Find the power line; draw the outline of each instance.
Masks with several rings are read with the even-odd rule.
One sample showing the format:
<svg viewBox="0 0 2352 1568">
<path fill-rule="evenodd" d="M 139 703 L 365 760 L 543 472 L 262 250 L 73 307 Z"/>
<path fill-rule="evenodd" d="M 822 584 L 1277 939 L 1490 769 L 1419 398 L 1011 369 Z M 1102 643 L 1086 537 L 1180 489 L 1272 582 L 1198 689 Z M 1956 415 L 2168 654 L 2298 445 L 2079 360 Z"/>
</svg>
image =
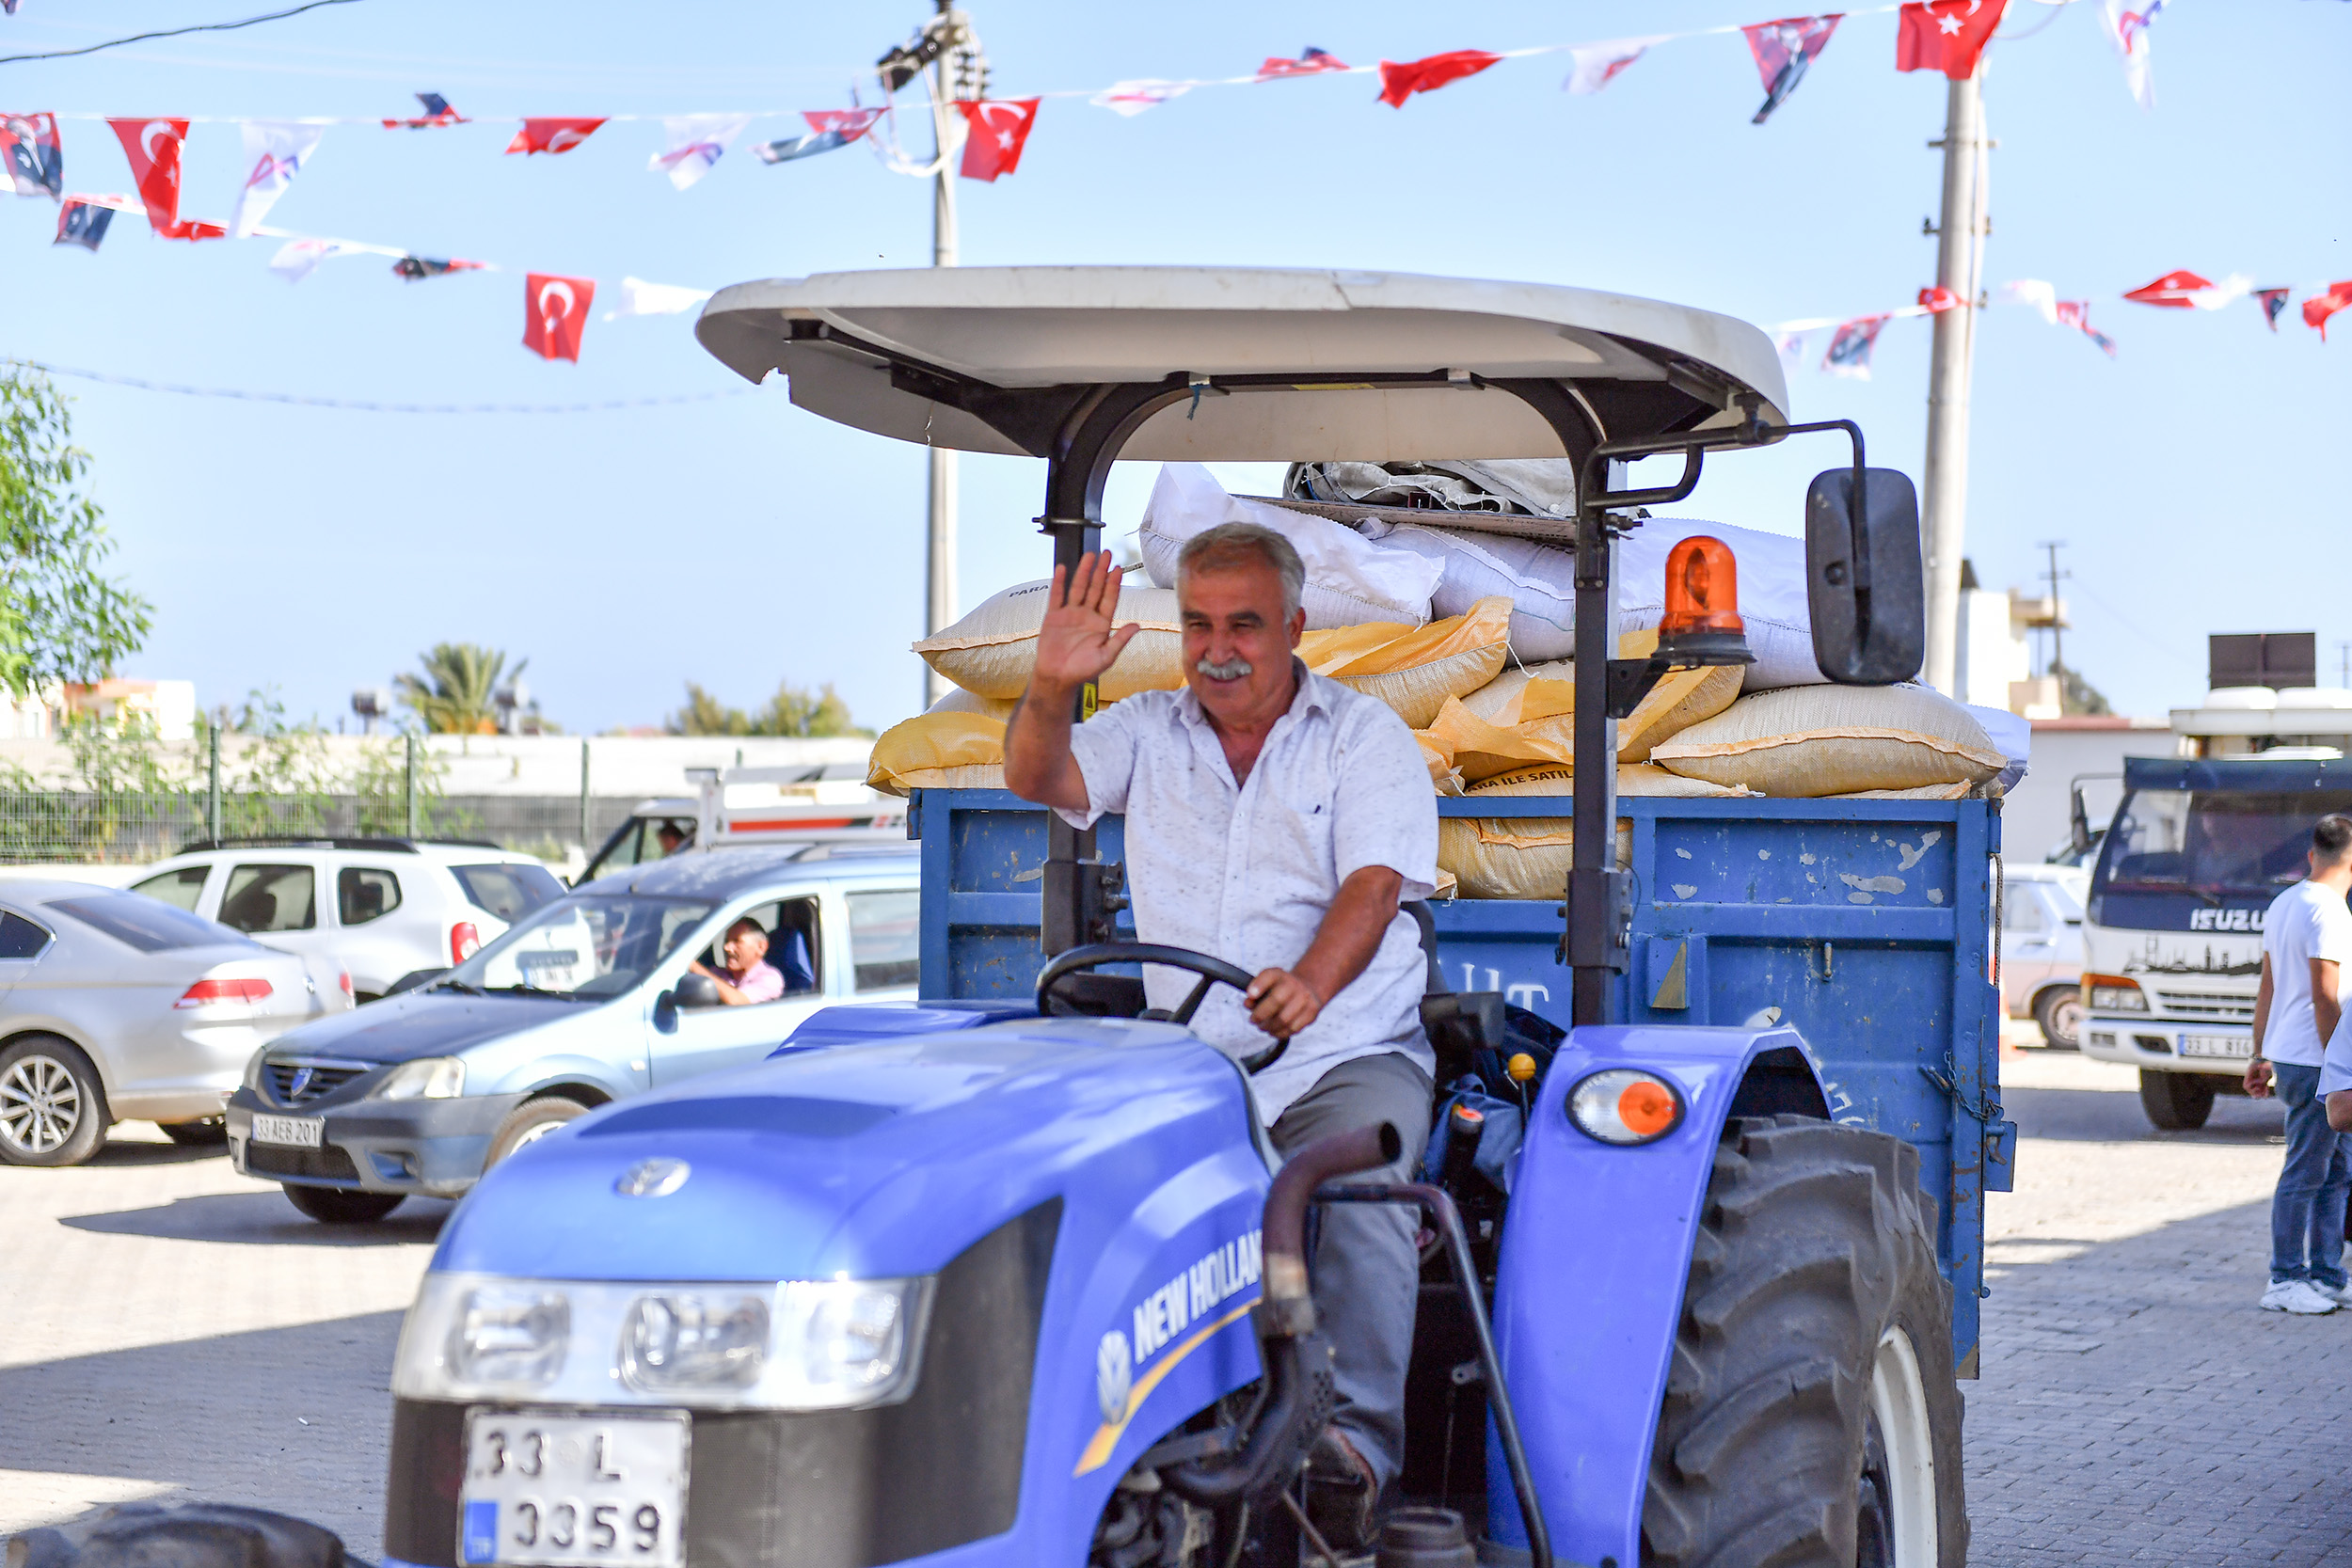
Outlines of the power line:
<svg viewBox="0 0 2352 1568">
<path fill-rule="evenodd" d="M 49 373 L 151 391 L 199 397 L 233 399 L 355 411 L 408 414 L 573 414 L 697 404 L 747 395 L 759 389 L 753 386 L 703 393 L 564 404 L 488 404 L 461 405 L 381 403 L 163 383 L 18 358 L 8 362 Z"/>
<path fill-rule="evenodd" d="M 0 56 L 0 64 L 82 55 L 141 41 L 203 32 L 234 30 L 290 17 L 327 6 L 356 3 L 356 0 L 310 0 L 306 3 L 282 11 L 230 22 L 192 25 L 179 28 L 148 32 L 72 49 Z"/>
</svg>

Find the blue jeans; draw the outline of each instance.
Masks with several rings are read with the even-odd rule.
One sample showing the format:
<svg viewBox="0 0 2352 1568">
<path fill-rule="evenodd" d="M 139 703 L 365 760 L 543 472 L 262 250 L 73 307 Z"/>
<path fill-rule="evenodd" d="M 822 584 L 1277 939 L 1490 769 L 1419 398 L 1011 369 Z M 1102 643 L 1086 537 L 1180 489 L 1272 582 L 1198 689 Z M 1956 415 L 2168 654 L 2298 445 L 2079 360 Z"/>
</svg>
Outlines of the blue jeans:
<svg viewBox="0 0 2352 1568">
<path fill-rule="evenodd" d="M 2273 1199 L 2271 1282 L 2305 1279 L 2331 1289 L 2341 1289 L 2347 1282 L 2343 1261 L 2348 1193 L 2352 1195 L 2352 1161 L 2347 1161 L 2346 1138 L 2328 1126 L 2325 1099 L 2316 1093 L 2319 1068 L 2274 1062 L 2274 1090 L 2286 1108 L 2286 1156 Z"/>
</svg>

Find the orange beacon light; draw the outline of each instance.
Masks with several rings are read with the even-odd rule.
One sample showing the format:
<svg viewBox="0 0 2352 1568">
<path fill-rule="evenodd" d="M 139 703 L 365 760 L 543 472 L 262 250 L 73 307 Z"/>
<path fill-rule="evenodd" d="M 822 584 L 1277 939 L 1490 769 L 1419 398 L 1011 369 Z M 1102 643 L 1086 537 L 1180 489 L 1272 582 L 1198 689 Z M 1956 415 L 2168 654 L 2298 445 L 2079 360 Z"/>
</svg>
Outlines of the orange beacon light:
<svg viewBox="0 0 2352 1568">
<path fill-rule="evenodd" d="M 1658 655 L 1679 664 L 1707 665 L 1751 662 L 1737 605 L 1737 567 L 1733 552 L 1722 540 L 1707 535 L 1693 535 L 1677 544 L 1669 553 L 1664 571 L 1664 608 L 1659 626 Z"/>
</svg>

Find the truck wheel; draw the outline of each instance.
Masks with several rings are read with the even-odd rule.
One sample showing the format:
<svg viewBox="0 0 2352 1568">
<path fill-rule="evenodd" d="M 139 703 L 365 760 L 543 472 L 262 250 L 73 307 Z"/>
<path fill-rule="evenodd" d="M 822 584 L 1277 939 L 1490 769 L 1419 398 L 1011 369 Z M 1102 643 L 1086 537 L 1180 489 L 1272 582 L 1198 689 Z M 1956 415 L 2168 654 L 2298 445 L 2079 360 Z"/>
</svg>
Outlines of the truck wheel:
<svg viewBox="0 0 2352 1568">
<path fill-rule="evenodd" d="M 290 1202 L 306 1216 L 323 1224 L 347 1224 L 369 1223 L 383 1219 L 404 1201 L 404 1195 L 378 1193 L 286 1183 L 281 1186 Z"/>
<path fill-rule="evenodd" d="M 2151 1125 L 2164 1131 L 2185 1131 L 2201 1128 L 2208 1118 L 2217 1091 L 2203 1074 L 2181 1073 L 2142 1069 L 2139 1072 L 2139 1098 Z"/>
<path fill-rule="evenodd" d="M 2034 999 L 2033 1013 L 2047 1046 L 2054 1049 L 2079 1050 L 2079 1027 L 2083 1012 L 2078 986 L 2048 988 Z"/>
<path fill-rule="evenodd" d="M 1716 1156 L 1651 1457 L 1643 1524 L 1644 1561 L 1664 1568 L 1717 1568 L 1768 1562 L 1781 1568 L 1963 1568 L 1970 1537 L 1962 1478 L 1961 1402 L 1952 1366 L 1949 1289 L 1937 1274 L 1934 1203 L 1919 1190 L 1917 1150 L 1899 1138 L 1793 1116 L 1731 1121 Z"/>
</svg>

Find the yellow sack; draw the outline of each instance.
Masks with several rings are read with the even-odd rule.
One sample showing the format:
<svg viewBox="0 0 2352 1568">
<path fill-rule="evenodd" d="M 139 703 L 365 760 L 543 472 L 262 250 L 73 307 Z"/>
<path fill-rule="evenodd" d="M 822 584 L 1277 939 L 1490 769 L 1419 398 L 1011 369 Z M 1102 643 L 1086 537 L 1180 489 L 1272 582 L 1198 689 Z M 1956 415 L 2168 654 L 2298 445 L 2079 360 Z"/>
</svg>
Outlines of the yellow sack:
<svg viewBox="0 0 2352 1568">
<path fill-rule="evenodd" d="M 1562 660 L 1504 672 L 1486 687 L 1442 707 L 1429 728 L 1433 739 L 1449 753 L 1467 782 L 1534 765 L 1573 766 L 1574 662 Z M 1728 707 L 1738 695 L 1745 667 L 1731 666 L 1673 672 L 1661 678 L 1629 718 L 1619 722 L 1617 759 L 1620 764 L 1645 762 L 1658 741 Z M 1619 639 L 1619 657 L 1645 657 L 1656 646 L 1655 631 L 1626 633 Z"/>
<path fill-rule="evenodd" d="M 1415 731 L 1414 735 L 1429 772 L 1434 790 L 1438 796 L 1459 796 L 1463 791 L 1463 777 L 1453 765 L 1452 755 L 1426 732 Z"/>
<path fill-rule="evenodd" d="M 1512 600 L 1499 595 L 1480 599 L 1470 611 L 1416 628 L 1397 623 L 1373 623 L 1306 633 L 1296 652 L 1310 669 L 1388 704 L 1414 731 L 1427 728 L 1447 698 L 1475 690 L 1493 680 L 1505 662 Z"/>
<path fill-rule="evenodd" d="M 1532 818 L 1439 818 L 1438 865 L 1455 876 L 1462 897 L 1556 899 L 1564 896 L 1574 847 L 1572 817 Z M 1573 787 L 1573 770 L 1559 766 L 1524 768 L 1468 785 L 1468 797 L 1568 795 Z M 1621 796 L 1720 797 L 1747 793 L 1671 775 L 1657 768 L 1636 765 L 1617 768 L 1617 789 Z M 1630 865 L 1631 820 L 1619 818 L 1615 836 L 1618 867 Z"/>
<path fill-rule="evenodd" d="M 952 711 L 932 711 L 895 725 L 877 738 L 870 757 L 867 785 L 882 793 L 904 798 L 913 788 L 1004 788 L 1005 721 L 985 715 Z"/>
<path fill-rule="evenodd" d="M 1977 720 L 1963 706 L 1924 688 L 1807 686 L 1759 693 L 1740 700 L 1720 715 L 1687 728 L 1652 751 L 1651 761 L 1678 774 L 1786 798 L 1821 798 L 1874 790 L 1908 790 L 1930 784 L 1978 784 L 1998 774 L 2007 762 Z"/>
<path fill-rule="evenodd" d="M 939 634 L 914 643 L 914 650 L 942 675 L 966 690 L 986 698 L 1017 699 L 1025 691 L 1034 664 L 1036 640 L 1045 610 L 1051 581 L 1034 581 L 1001 591 Z M 1142 626 L 1097 684 L 1102 701 L 1114 701 L 1140 690 L 1171 689 L 1184 685 L 1181 629 L 1174 590 L 1121 585 L 1115 625 Z"/>
<path fill-rule="evenodd" d="M 1872 789 L 1851 792 L 1845 799 L 1930 800 L 1955 800 L 1966 798 L 1974 786 L 1965 783 L 1953 783 L 1923 785 L 1901 789 Z"/>
</svg>

